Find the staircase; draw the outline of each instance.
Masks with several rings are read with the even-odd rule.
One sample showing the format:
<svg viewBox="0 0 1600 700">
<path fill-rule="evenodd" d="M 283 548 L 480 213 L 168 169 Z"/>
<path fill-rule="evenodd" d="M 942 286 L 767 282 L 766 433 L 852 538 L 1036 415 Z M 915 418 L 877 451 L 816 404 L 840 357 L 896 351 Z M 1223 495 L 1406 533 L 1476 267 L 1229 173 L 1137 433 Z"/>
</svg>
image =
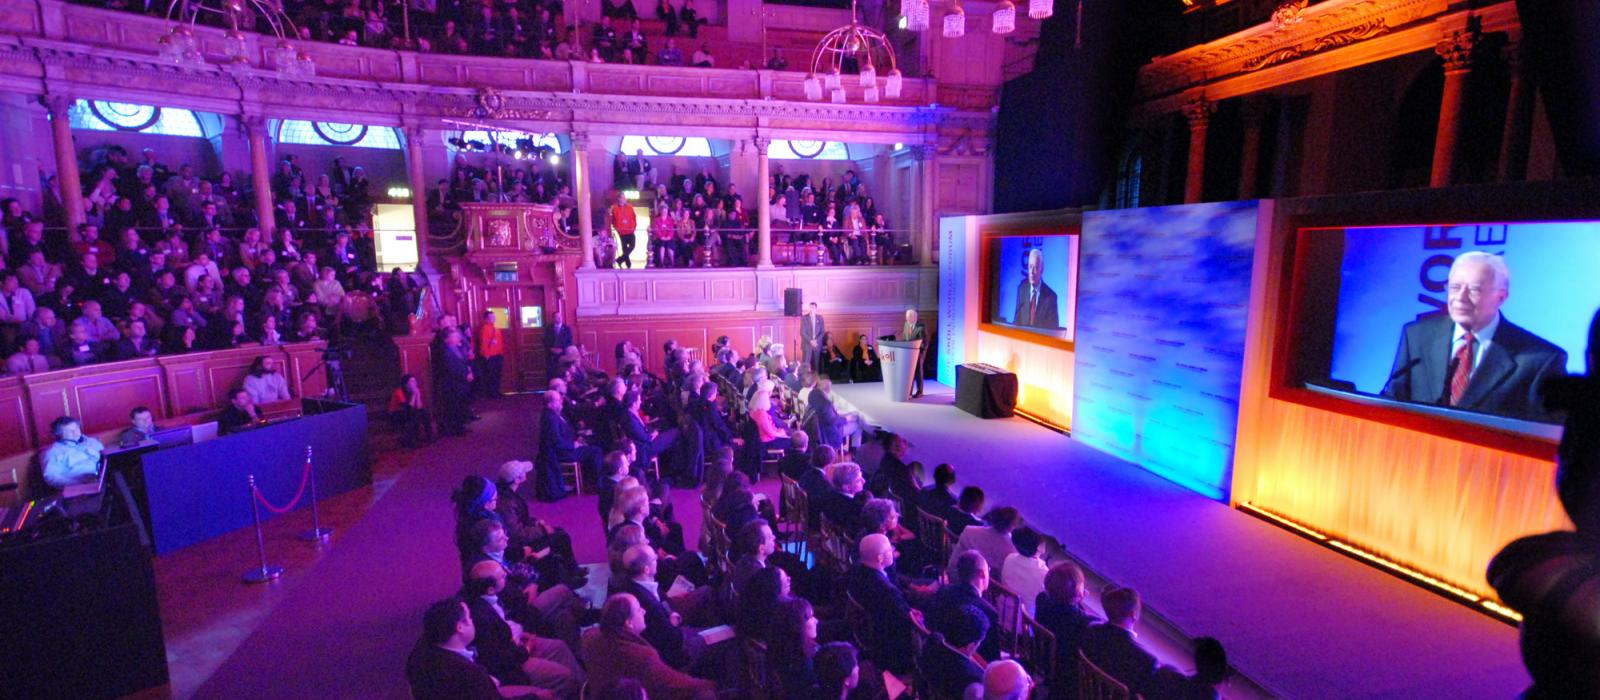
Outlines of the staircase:
<svg viewBox="0 0 1600 700">
<path fill-rule="evenodd" d="M 350 353 L 340 361 L 345 383 L 351 403 L 367 405 L 369 415 L 381 414 L 387 411 L 388 401 L 402 372 L 399 350 L 391 338 L 386 335 L 350 337 L 340 340 L 340 347 Z"/>
</svg>

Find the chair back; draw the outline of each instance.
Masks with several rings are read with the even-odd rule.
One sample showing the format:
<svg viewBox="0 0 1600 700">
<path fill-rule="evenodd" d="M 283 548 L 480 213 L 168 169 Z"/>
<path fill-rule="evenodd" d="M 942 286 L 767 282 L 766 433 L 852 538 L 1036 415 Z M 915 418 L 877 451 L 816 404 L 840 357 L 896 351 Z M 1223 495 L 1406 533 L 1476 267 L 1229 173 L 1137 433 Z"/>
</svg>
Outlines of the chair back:
<svg viewBox="0 0 1600 700">
<path fill-rule="evenodd" d="M 1022 617 L 1027 614 L 1019 595 L 998 581 L 991 581 L 984 595 L 998 612 L 998 629 L 990 632 L 1000 634 L 1000 648 L 1002 652 L 1015 656 Z"/>
<path fill-rule="evenodd" d="M 1055 635 L 1030 615 L 1024 614 L 1022 618 L 1022 625 L 1016 640 L 1015 658 L 1027 668 L 1034 678 L 1051 689 L 1054 695 L 1061 695 L 1066 690 L 1058 688 L 1059 682 L 1057 655 L 1058 647 Z"/>
<path fill-rule="evenodd" d="M 953 538 L 944 519 L 935 516 L 922 509 L 917 508 L 917 535 L 927 547 L 931 548 L 933 555 L 933 561 L 942 563 L 949 561 L 953 544 Z"/>
<path fill-rule="evenodd" d="M 806 530 L 809 508 L 808 495 L 795 480 L 780 474 L 781 484 L 780 511 L 781 526 L 788 526 L 792 531 L 802 533 Z"/>
<path fill-rule="evenodd" d="M 698 548 L 706 561 L 708 571 L 719 575 L 726 574 L 731 566 L 728 559 L 731 543 L 726 531 L 726 526 L 715 517 L 710 506 L 704 506 L 701 537 Z"/>
<path fill-rule="evenodd" d="M 1078 696 L 1079 700 L 1131 700 L 1132 696 L 1128 687 L 1092 662 L 1080 650 L 1078 655 L 1079 673 L 1079 681 Z"/>
</svg>

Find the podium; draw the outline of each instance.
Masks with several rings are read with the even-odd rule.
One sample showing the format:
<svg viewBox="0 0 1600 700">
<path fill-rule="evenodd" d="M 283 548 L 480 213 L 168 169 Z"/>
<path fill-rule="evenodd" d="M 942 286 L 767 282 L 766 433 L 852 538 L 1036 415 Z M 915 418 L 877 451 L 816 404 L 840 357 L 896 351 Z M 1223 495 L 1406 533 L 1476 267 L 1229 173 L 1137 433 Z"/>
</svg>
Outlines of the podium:
<svg viewBox="0 0 1600 700">
<path fill-rule="evenodd" d="M 914 373 L 920 369 L 918 360 L 924 340 L 904 341 L 881 339 L 878 343 L 883 375 L 883 384 L 890 400 L 897 402 L 909 402 Z"/>
</svg>

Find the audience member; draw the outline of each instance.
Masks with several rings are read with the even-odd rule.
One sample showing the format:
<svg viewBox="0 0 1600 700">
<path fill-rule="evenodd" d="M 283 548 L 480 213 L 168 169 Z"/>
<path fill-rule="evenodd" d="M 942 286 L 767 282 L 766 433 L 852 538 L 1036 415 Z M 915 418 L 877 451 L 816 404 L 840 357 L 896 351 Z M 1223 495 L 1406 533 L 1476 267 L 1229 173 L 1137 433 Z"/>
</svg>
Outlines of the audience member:
<svg viewBox="0 0 1600 700">
<path fill-rule="evenodd" d="M 476 630 L 466 603 L 461 598 L 452 598 L 430 605 L 424 616 L 422 637 L 406 660 L 406 674 L 412 697 L 418 700 L 501 700 L 501 689 L 487 669 L 477 663 L 472 645 L 476 638 Z"/>
<path fill-rule="evenodd" d="M 1036 613 L 1035 600 L 1044 590 L 1046 577 L 1049 569 L 1044 557 L 1040 555 L 1041 538 L 1038 532 L 1026 527 L 1015 529 L 1010 539 L 1015 550 L 1005 556 L 1002 564 L 1000 581 L 1020 597 L 1030 614 Z"/>
<path fill-rule="evenodd" d="M 647 627 L 645 611 L 632 595 L 618 593 L 608 597 L 600 613 L 599 625 L 583 634 L 582 655 L 591 683 L 602 688 L 614 685 L 622 678 L 636 678 L 647 690 L 650 698 L 661 700 L 712 700 L 717 697 L 717 686 L 710 681 L 695 678 L 674 669 L 663 661 L 657 651 L 641 637 Z"/>
<path fill-rule="evenodd" d="M 990 582 L 989 567 L 983 556 L 977 551 L 970 550 L 958 554 L 952 564 L 949 582 L 938 590 L 928 608 L 927 622 L 929 629 L 949 636 L 950 629 L 961 622 L 960 614 L 963 606 L 970 606 L 982 612 L 989 620 L 991 633 L 987 635 L 978 648 L 979 655 L 986 659 L 993 660 L 1000 658 L 999 635 L 992 632 L 999 627 L 999 613 L 983 596 Z"/>
<path fill-rule="evenodd" d="M 1133 629 L 1137 624 L 1141 613 L 1141 602 L 1137 591 L 1129 588 L 1110 587 L 1101 595 L 1101 602 L 1107 617 L 1107 621 L 1091 625 L 1084 635 L 1081 653 L 1097 666 L 1127 686 L 1130 691 L 1149 697 L 1155 692 L 1154 680 L 1157 667 L 1156 659 L 1135 641 Z"/>
<path fill-rule="evenodd" d="M 94 480 L 99 474 L 101 457 L 104 447 L 98 439 L 84 435 L 79 420 L 71 416 L 62 416 L 51 423 L 51 431 L 55 441 L 46 450 L 40 461 L 44 480 L 52 487 L 59 489 Z"/>
</svg>

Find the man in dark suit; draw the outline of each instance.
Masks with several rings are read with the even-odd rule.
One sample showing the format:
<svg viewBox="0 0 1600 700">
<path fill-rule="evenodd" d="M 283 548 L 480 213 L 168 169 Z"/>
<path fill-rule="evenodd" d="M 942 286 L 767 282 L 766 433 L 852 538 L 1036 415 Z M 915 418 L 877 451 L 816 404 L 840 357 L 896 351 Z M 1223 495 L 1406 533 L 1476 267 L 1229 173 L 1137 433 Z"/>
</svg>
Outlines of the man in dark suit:
<svg viewBox="0 0 1600 700">
<path fill-rule="evenodd" d="M 459 598 L 452 598 L 430 605 L 424 616 L 424 629 L 422 638 L 407 658 L 406 673 L 412 696 L 418 700 L 499 700 L 501 696 L 494 679 L 484 667 L 476 663 L 470 646 L 476 638 L 476 630 L 466 604 Z"/>
<path fill-rule="evenodd" d="M 970 686 L 983 682 L 984 668 L 974 656 L 976 649 L 989 632 L 988 618 L 980 611 L 970 606 L 963 606 L 946 635 L 937 634 L 926 643 L 921 659 L 921 666 L 928 682 L 940 697 L 951 698 L 965 697 Z"/>
<path fill-rule="evenodd" d="M 556 312 L 545 327 L 544 334 L 544 343 L 548 354 L 547 361 L 547 377 L 558 377 L 561 359 L 567 348 L 574 345 L 572 329 L 563 320 L 560 305 Z"/>
<path fill-rule="evenodd" d="M 826 331 L 825 320 L 820 314 L 816 303 L 812 302 L 803 311 L 802 319 L 800 323 L 800 339 L 801 361 L 814 371 L 820 367 L 820 349 L 819 342 Z"/>
<path fill-rule="evenodd" d="M 536 484 L 536 491 L 540 500 L 553 501 L 569 496 L 563 484 L 560 463 L 577 461 L 583 478 L 589 483 L 595 483 L 599 480 L 602 451 L 598 446 L 578 445 L 576 431 L 563 415 L 564 397 L 558 392 L 546 392 L 546 408 L 541 418 L 539 461 L 539 477 Z"/>
<path fill-rule="evenodd" d="M 1127 588 L 1113 588 L 1102 595 L 1102 603 L 1108 618 L 1106 622 L 1091 625 L 1084 637 L 1082 652 L 1094 664 L 1127 686 L 1134 693 L 1150 697 L 1158 664 L 1155 658 L 1134 640 L 1132 630 L 1140 617 L 1141 605 L 1138 592 Z"/>
<path fill-rule="evenodd" d="M 1565 375 L 1567 354 L 1557 346 L 1506 320 L 1499 310 L 1509 295 L 1509 273 L 1503 258 L 1474 250 L 1457 257 L 1449 272 L 1447 313 L 1425 317 L 1405 325 L 1389 379 L 1381 395 L 1400 401 L 1430 403 L 1521 419 L 1548 422 L 1554 420 L 1542 409 L 1541 385 L 1547 378 Z"/>
<path fill-rule="evenodd" d="M 912 609 L 901 590 L 894 586 L 885 571 L 894 563 L 894 546 L 884 534 L 873 534 L 863 537 L 859 546 L 860 562 L 846 572 L 845 585 L 850 596 L 870 613 L 865 653 L 884 669 L 896 674 L 902 674 L 910 670 L 913 653 L 913 619 L 920 621 L 921 613 Z"/>
<path fill-rule="evenodd" d="M 220 416 L 218 420 L 218 427 L 224 434 L 240 431 L 253 426 L 262 420 L 259 410 L 254 404 L 249 393 L 243 389 L 236 389 L 230 396 L 230 403 Z"/>
<path fill-rule="evenodd" d="M 999 660 L 999 634 L 993 632 L 999 626 L 998 611 L 982 597 L 990 582 L 989 567 L 982 554 L 972 549 L 957 556 L 949 583 L 940 588 L 929 605 L 927 623 L 930 630 L 949 636 L 962 624 L 964 607 L 970 606 L 980 611 L 989 619 L 991 631 L 978 646 L 978 654 L 988 660 Z"/>
<path fill-rule="evenodd" d="M 919 321 L 917 312 L 913 309 L 907 309 L 905 313 L 905 322 L 902 328 L 893 339 L 901 341 L 922 340 L 922 345 L 919 349 L 914 364 L 916 369 L 913 373 L 911 398 L 919 398 L 923 393 L 924 388 L 923 379 L 923 368 L 928 344 L 925 326 Z"/>
<path fill-rule="evenodd" d="M 645 613 L 645 628 L 641 636 L 655 648 L 664 662 L 676 669 L 686 669 L 692 660 L 685 644 L 691 640 L 681 627 L 681 617 L 671 609 L 655 587 L 657 576 L 657 555 L 649 544 L 636 544 L 623 553 L 622 564 L 629 578 L 611 581 L 609 594 L 623 593 L 634 597 Z M 692 639 L 699 640 L 698 634 L 694 634 Z"/>
<path fill-rule="evenodd" d="M 699 395 L 692 398 L 687 408 L 690 418 L 698 425 L 702 437 L 704 454 L 718 455 L 723 447 L 732 446 L 736 438 L 734 430 L 717 404 L 720 390 L 716 382 L 707 382 L 700 387 Z"/>
<path fill-rule="evenodd" d="M 1026 277 L 1018 284 L 1016 299 L 1016 306 L 1012 318 L 1013 325 L 1050 329 L 1060 328 L 1057 295 L 1042 279 L 1042 249 L 1035 248 L 1028 251 L 1026 262 Z"/>
<path fill-rule="evenodd" d="M 475 631 L 475 647 L 479 661 L 496 678 L 506 685 L 529 685 L 549 691 L 560 697 L 572 697 L 581 685 L 581 671 L 575 658 L 563 642 L 531 635 L 522 630 L 520 624 L 508 618 L 498 596 L 506 589 L 507 578 L 503 568 L 489 560 L 474 564 L 465 585 L 465 598 Z"/>
</svg>

